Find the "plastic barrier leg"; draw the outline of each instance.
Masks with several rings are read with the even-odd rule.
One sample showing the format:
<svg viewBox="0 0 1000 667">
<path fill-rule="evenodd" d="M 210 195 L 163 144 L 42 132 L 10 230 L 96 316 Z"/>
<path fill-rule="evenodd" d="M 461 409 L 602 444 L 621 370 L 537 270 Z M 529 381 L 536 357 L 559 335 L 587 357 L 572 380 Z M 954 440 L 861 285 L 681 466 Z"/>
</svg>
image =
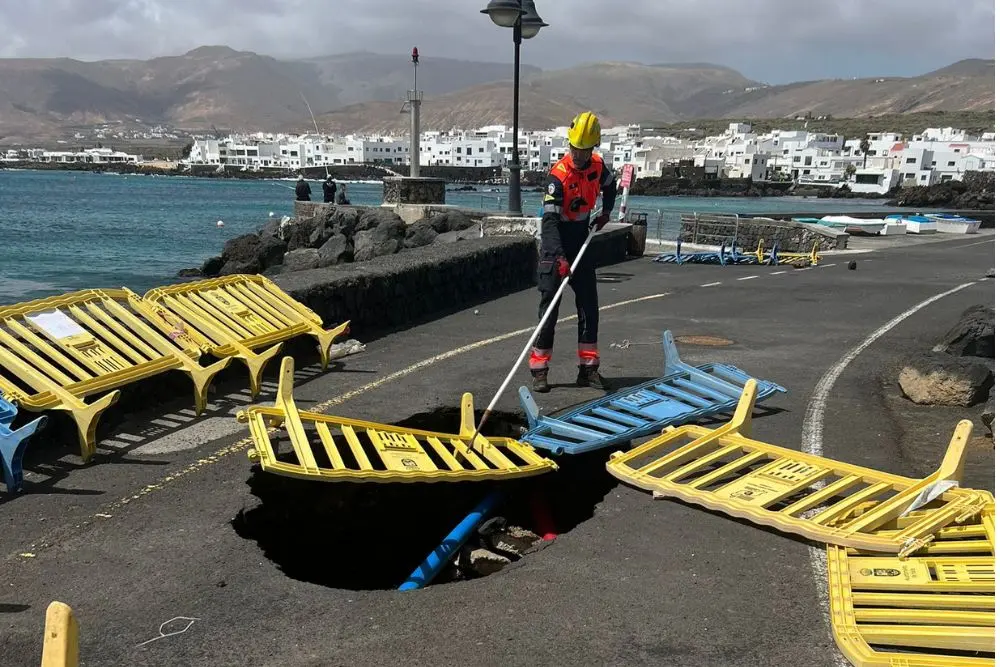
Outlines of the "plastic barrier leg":
<svg viewBox="0 0 1000 667">
<path fill-rule="evenodd" d="M 539 408 L 533 397 L 527 387 L 522 386 L 519 390 L 519 398 L 528 423 L 529 429 L 536 427 L 540 420 L 541 413 Z"/>
<path fill-rule="evenodd" d="M 21 491 L 23 486 L 23 456 L 30 438 L 38 429 L 43 427 L 47 421 L 47 416 L 41 416 L 13 432 L 0 424 L 0 464 L 2 464 L 3 479 L 8 493 L 17 493 Z"/>
<path fill-rule="evenodd" d="M 468 540 L 474 530 L 483 523 L 487 516 L 502 499 L 502 493 L 498 491 L 493 491 L 462 520 L 410 575 L 407 579 L 398 589 L 402 591 L 419 589 L 431 582 L 462 545 Z"/>
<path fill-rule="evenodd" d="M 207 406 L 209 388 L 215 375 L 227 367 L 232 359 L 230 358 L 225 358 L 207 367 L 201 367 L 196 364 L 180 369 L 188 374 L 192 381 L 194 386 L 195 413 L 198 417 L 203 413 Z"/>
<path fill-rule="evenodd" d="M 72 406 L 68 408 L 61 406 L 56 409 L 67 409 L 72 417 L 77 427 L 81 451 L 81 456 L 85 463 L 92 458 L 96 451 L 96 432 L 98 419 L 104 411 L 116 403 L 120 395 L 120 391 L 116 390 L 89 404 L 84 404 L 80 401 L 80 406 Z"/>
<path fill-rule="evenodd" d="M 236 357 L 244 362 L 248 369 L 250 376 L 250 381 L 251 397 L 256 398 L 259 394 L 261 389 L 263 370 L 267 363 L 280 352 L 283 344 L 279 343 L 260 353 L 255 353 L 241 345 L 234 345 L 239 351 Z"/>
<path fill-rule="evenodd" d="M 321 366 L 324 371 L 328 368 L 330 357 L 330 346 L 337 337 L 349 331 L 349 321 L 348 321 L 329 331 L 324 330 L 320 327 L 315 327 L 311 334 L 318 340 Z"/>
<path fill-rule="evenodd" d="M 79 663 L 79 630 L 78 623 L 71 608 L 63 602 L 54 601 L 47 607 L 44 634 L 41 667 L 77 667 Z"/>
</svg>

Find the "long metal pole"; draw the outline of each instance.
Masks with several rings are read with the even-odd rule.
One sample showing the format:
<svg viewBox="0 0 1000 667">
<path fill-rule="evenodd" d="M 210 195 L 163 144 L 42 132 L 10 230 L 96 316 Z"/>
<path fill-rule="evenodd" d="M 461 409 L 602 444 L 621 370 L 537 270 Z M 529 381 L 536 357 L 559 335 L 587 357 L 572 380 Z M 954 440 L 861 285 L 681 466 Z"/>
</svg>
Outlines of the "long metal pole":
<svg viewBox="0 0 1000 667">
<path fill-rule="evenodd" d="M 313 122 L 316 133 L 318 135 L 320 134 L 319 130 L 318 125 L 308 102 L 303 93 L 300 90 L 300 95 L 307 107 L 307 109 Z M 326 164 L 325 155 L 325 149 L 324 152 L 324 169 L 327 177 L 329 177 L 329 172 L 328 168 Z"/>
<path fill-rule="evenodd" d="M 420 171 L 420 110 L 421 101 L 417 86 L 417 65 L 415 62 L 414 67 L 414 83 L 413 94 L 410 101 L 411 121 L 410 171 L 410 177 L 415 178 L 419 177 Z"/>
<path fill-rule="evenodd" d="M 513 137 L 512 158 L 509 164 L 510 179 L 509 190 L 509 212 L 519 216 L 522 212 L 520 181 L 519 143 L 518 136 L 520 47 L 522 38 L 521 20 L 519 16 L 513 30 L 514 48 L 513 128 Z"/>
<path fill-rule="evenodd" d="M 419 177 L 420 173 L 420 101 L 415 91 L 411 103 L 411 128 L 410 165 L 410 177 L 414 178 Z"/>
</svg>

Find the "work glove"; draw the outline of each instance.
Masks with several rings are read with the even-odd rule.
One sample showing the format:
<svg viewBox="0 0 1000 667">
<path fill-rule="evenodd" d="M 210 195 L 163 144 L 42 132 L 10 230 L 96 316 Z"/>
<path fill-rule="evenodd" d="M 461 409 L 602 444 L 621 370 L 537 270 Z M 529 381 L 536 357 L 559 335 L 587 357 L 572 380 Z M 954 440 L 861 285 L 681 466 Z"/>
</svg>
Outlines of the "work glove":
<svg viewBox="0 0 1000 667">
<path fill-rule="evenodd" d="M 600 231 L 610 220 L 610 215 L 607 213 L 602 213 L 594 219 L 593 226 L 596 230 L 596 231 Z"/>
<path fill-rule="evenodd" d="M 570 275 L 570 265 L 566 258 L 561 256 L 556 259 L 556 269 L 560 278 L 563 279 Z"/>
</svg>

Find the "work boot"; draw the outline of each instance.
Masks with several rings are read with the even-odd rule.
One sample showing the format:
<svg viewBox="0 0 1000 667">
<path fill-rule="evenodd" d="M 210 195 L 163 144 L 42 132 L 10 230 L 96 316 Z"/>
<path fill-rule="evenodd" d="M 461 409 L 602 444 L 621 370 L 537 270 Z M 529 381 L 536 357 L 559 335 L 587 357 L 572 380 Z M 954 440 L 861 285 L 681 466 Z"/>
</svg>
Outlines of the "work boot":
<svg viewBox="0 0 1000 667">
<path fill-rule="evenodd" d="M 532 385 L 532 391 L 538 393 L 548 393 L 551 388 L 547 379 L 548 369 L 542 369 L 540 370 L 532 370 L 531 373 L 533 378 Z"/>
<path fill-rule="evenodd" d="M 595 389 L 606 390 L 609 388 L 604 379 L 600 374 L 597 366 L 588 366 L 580 365 L 579 372 L 576 382 L 577 386 L 584 387 L 590 387 Z"/>
</svg>

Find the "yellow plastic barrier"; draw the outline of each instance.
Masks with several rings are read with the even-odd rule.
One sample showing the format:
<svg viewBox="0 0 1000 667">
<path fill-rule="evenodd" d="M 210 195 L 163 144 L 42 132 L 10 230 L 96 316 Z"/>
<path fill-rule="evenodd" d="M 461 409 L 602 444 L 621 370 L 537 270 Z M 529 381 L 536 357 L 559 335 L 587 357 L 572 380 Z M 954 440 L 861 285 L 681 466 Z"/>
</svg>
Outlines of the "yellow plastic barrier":
<svg viewBox="0 0 1000 667">
<path fill-rule="evenodd" d="M 234 275 L 152 289 L 142 297 L 150 309 L 150 315 L 165 332 L 184 330 L 201 344 L 205 350 L 219 357 L 235 357 L 244 362 L 249 370 L 252 396 L 258 396 L 263 368 L 280 350 L 283 342 L 299 335 L 308 334 L 317 339 L 323 370 L 329 365 L 329 348 L 335 338 L 348 331 L 349 321 L 329 330 L 324 330 L 319 316 L 290 297 L 267 278 L 259 275 Z"/>
<path fill-rule="evenodd" d="M 778 264 L 795 264 L 807 259 L 809 264 L 813 266 L 817 265 L 821 259 L 819 252 L 818 242 L 815 242 L 813 247 L 810 253 L 803 253 L 781 252 L 774 253 L 773 258 Z M 760 238 L 755 255 L 759 264 L 765 264 L 770 263 L 773 254 L 764 252 L 764 240 Z"/>
<path fill-rule="evenodd" d="M 52 409 L 68 411 L 78 428 L 82 458 L 87 462 L 95 452 L 97 421 L 101 413 L 116 402 L 120 392 L 115 388 L 170 370 L 180 370 L 189 375 L 194 383 L 195 407 L 199 414 L 204 410 L 211 379 L 230 362 L 226 359 L 206 367 L 199 365 L 201 350 L 195 341 L 184 335 L 165 337 L 134 311 L 139 299 L 126 290 L 85 290 L 0 308 L 0 390 L 20 405 L 34 411 Z M 86 396 L 111 391 L 90 404 L 83 402 Z"/>
<path fill-rule="evenodd" d="M 871 554 L 837 546 L 828 546 L 831 617 L 835 639 L 843 654 L 857 667 L 982 667 L 995 665 L 995 554 L 994 505 L 992 501 L 975 522 L 948 526 L 937 533 L 935 542 L 904 559 Z M 926 513 L 917 511 L 899 522 L 918 521 Z"/>
<path fill-rule="evenodd" d="M 386 482 L 450 482 L 496 480 L 532 476 L 558 469 L 555 463 L 538 455 L 531 446 L 509 438 L 489 438 L 475 434 L 472 394 L 466 393 L 462 397 L 461 426 L 458 434 L 437 433 L 313 413 L 297 411 L 292 394 L 294 363 L 290 356 L 282 360 L 277 400 L 274 407 L 252 407 L 237 414 L 240 423 L 248 423 L 255 446 L 248 454 L 252 460 L 259 461 L 263 470 L 286 476 L 325 481 Z M 290 439 L 294 463 L 280 459 L 269 434 L 269 428 L 282 425 Z"/>
<path fill-rule="evenodd" d="M 663 434 L 626 453 L 616 452 L 606 466 L 610 473 L 626 483 L 652 491 L 655 497 L 672 497 L 829 544 L 905 555 L 933 541 L 933 533 L 950 523 L 974 516 L 990 501 L 986 493 L 954 486 L 960 479 L 972 422 L 960 421 L 939 470 L 922 480 L 915 480 L 800 452 L 749 439 L 751 412 L 756 395 L 756 380 L 748 380 L 732 420 L 715 431 L 693 425 L 666 429 Z M 894 529 L 885 528 L 890 522 L 919 508 L 929 509 L 920 519 Z"/>
<path fill-rule="evenodd" d="M 78 623 L 71 608 L 63 602 L 54 601 L 47 607 L 45 623 L 41 667 L 77 667 L 79 663 L 79 632 Z"/>
</svg>

